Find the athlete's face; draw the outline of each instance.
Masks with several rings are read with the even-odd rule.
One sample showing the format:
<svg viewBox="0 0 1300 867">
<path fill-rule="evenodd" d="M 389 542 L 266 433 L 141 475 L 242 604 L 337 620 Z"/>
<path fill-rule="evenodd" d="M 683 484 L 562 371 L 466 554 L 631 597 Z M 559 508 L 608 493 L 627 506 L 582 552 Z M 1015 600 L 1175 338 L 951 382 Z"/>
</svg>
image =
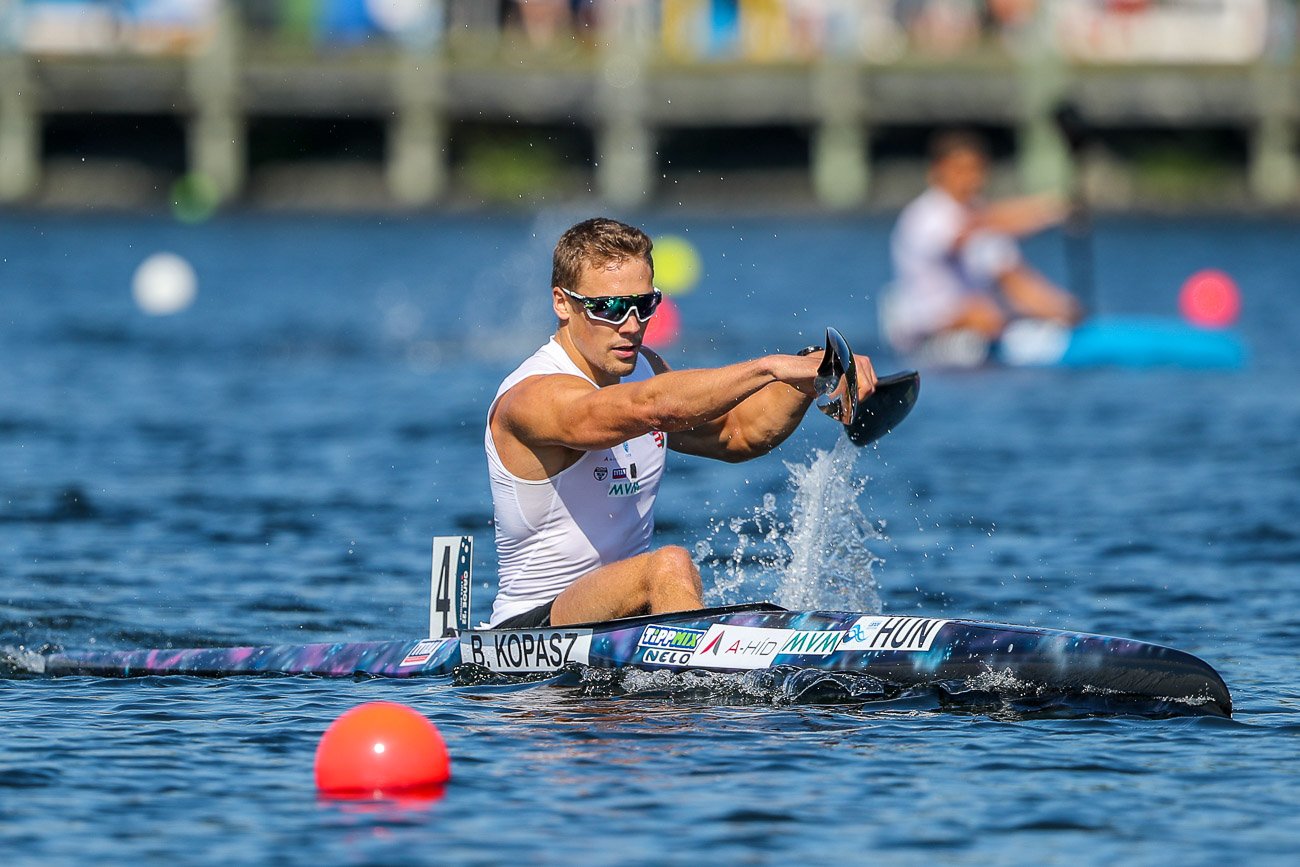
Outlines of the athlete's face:
<svg viewBox="0 0 1300 867">
<path fill-rule="evenodd" d="M 987 161 L 983 155 L 973 150 L 958 149 L 950 153 L 936 163 L 933 168 L 933 181 L 959 202 L 968 203 L 974 200 L 982 191 L 987 178 Z"/>
<path fill-rule="evenodd" d="M 591 318 L 585 311 L 581 302 L 560 291 L 564 288 L 586 297 L 642 295 L 653 292 L 653 276 L 649 264 L 642 258 L 632 258 L 598 267 L 584 266 L 577 287 L 553 287 L 553 307 L 575 348 L 585 361 L 594 380 L 601 385 L 612 384 L 634 370 L 648 322 L 642 322 L 634 312 L 618 325 Z"/>
</svg>

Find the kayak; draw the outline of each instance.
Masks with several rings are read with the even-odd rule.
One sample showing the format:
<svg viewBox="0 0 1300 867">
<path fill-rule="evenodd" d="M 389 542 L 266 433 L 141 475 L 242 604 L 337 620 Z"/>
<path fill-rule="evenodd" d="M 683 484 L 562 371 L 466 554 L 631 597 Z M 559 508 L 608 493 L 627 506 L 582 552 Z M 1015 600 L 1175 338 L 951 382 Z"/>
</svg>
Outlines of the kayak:
<svg viewBox="0 0 1300 867">
<path fill-rule="evenodd" d="M 1143 368 L 1164 367 L 1191 369 L 1233 370 L 1243 367 L 1248 359 L 1244 343 L 1233 332 L 1195 327 L 1174 319 L 1158 317 L 1100 317 L 1089 320 L 1071 331 L 1064 331 L 1062 340 L 1044 355 L 1036 356 L 1015 345 L 1017 323 L 1013 323 L 996 348 L 996 358 L 1003 363 L 1022 366 L 1103 367 Z"/>
<path fill-rule="evenodd" d="M 1222 677 L 1205 661 L 1179 650 L 1125 638 L 969 620 L 835 611 L 788 611 L 768 602 L 542 629 L 470 629 L 448 637 L 393 641 L 222 648 L 69 651 L 47 654 L 36 667 L 45 675 L 150 676 L 312 675 L 322 677 L 391 677 L 448 676 L 466 664 L 505 676 L 558 672 L 575 665 L 603 669 L 740 672 L 783 667 L 863 674 L 905 689 L 996 677 L 1021 689 L 1065 695 L 1100 695 L 1180 704 L 1195 712 L 1230 717 L 1233 701 Z"/>
<path fill-rule="evenodd" d="M 1089 368 L 1110 367 L 1135 369 L 1160 368 L 1207 370 L 1237 370 L 1247 365 L 1249 354 L 1244 341 L 1232 331 L 1196 327 L 1173 318 L 1153 316 L 1096 316 L 1071 329 L 1039 320 L 1018 320 L 1009 324 L 998 341 L 992 342 L 972 331 L 956 331 L 938 335 L 903 353 L 905 358 L 923 368 L 975 368 L 983 366 Z M 886 342 L 898 346 L 900 339 L 891 324 L 889 304 L 881 302 L 881 333 Z"/>
</svg>

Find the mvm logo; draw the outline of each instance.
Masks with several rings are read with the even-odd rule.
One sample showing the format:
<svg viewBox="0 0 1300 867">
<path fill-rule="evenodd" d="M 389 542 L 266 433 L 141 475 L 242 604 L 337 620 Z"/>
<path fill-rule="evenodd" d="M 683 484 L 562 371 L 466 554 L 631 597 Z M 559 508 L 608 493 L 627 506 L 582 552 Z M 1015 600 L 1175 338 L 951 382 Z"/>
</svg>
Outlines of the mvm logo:
<svg viewBox="0 0 1300 867">
<path fill-rule="evenodd" d="M 632 496 L 640 493 L 640 481 L 626 481 L 609 485 L 608 494 L 609 497 L 623 497 Z"/>
<path fill-rule="evenodd" d="M 794 631 L 790 638 L 782 645 L 779 654 L 809 655 L 827 656 L 835 651 L 846 633 L 842 631 L 801 631 Z"/>
</svg>

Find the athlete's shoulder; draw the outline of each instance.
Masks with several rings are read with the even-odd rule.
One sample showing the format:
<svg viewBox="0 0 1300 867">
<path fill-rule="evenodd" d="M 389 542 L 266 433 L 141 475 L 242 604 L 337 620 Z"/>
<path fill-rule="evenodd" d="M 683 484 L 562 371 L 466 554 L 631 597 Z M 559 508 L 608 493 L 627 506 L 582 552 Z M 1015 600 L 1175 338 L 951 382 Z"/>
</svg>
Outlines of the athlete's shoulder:
<svg viewBox="0 0 1300 867">
<path fill-rule="evenodd" d="M 518 365 L 501 383 L 497 392 L 498 397 L 510 390 L 525 379 L 552 374 L 563 374 L 575 372 L 561 349 L 555 341 L 551 339 Z"/>
<path fill-rule="evenodd" d="M 640 348 L 640 355 L 634 375 L 641 372 L 645 377 L 667 372 L 672 369 L 658 353 L 643 344 Z"/>
</svg>

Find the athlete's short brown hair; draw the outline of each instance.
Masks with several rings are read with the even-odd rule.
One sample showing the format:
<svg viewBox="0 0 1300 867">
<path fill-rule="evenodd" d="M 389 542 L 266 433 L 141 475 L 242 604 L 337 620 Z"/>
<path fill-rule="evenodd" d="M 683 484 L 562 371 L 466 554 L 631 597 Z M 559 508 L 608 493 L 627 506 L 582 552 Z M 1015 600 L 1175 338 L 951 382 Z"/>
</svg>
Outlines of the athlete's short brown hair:
<svg viewBox="0 0 1300 867">
<path fill-rule="evenodd" d="M 584 267 L 598 268 L 636 258 L 643 258 L 653 274 L 652 241 L 644 232 L 637 228 L 609 218 L 597 217 L 578 223 L 567 230 L 560 238 L 554 250 L 551 285 L 575 291 Z"/>
</svg>

